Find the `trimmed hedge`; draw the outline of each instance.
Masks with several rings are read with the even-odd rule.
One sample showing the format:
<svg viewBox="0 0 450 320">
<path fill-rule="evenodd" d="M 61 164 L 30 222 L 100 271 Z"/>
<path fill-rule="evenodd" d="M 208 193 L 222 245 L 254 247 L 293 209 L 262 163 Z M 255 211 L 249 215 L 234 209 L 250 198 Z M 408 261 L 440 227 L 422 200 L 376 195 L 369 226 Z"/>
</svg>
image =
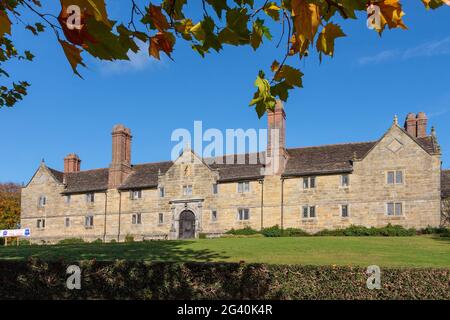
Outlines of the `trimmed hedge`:
<svg viewBox="0 0 450 320">
<path fill-rule="evenodd" d="M 369 290 L 366 285 L 367 277 L 364 268 L 352 267 L 279 265 L 223 263 L 150 263 L 135 261 L 125 261 L 105 262 L 87 261 L 75 263 L 81 267 L 82 273 L 81 290 L 67 290 L 66 285 L 66 268 L 73 263 L 59 262 L 44 262 L 36 260 L 28 261 L 0 261 L 0 299 L 172 299 L 315 299 L 450 299 L 449 283 L 450 270 L 438 269 L 405 269 L 381 268 L 381 290 Z"/>
<path fill-rule="evenodd" d="M 373 227 L 368 228 L 363 226 L 352 225 L 344 229 L 339 229 L 331 230 L 325 229 L 313 234 L 311 234 L 301 229 L 293 228 L 289 228 L 282 230 L 278 225 L 271 227 L 265 228 L 260 231 L 255 230 L 248 227 L 236 230 L 232 229 L 225 234 L 240 235 L 254 235 L 259 233 L 266 237 L 292 237 L 315 236 L 397 236 L 411 236 L 427 234 L 435 234 L 444 237 L 450 237 L 450 229 L 443 227 L 436 228 L 434 227 L 429 227 L 418 230 L 411 228 L 407 229 L 402 226 L 388 224 L 387 226 L 379 228 Z"/>
</svg>

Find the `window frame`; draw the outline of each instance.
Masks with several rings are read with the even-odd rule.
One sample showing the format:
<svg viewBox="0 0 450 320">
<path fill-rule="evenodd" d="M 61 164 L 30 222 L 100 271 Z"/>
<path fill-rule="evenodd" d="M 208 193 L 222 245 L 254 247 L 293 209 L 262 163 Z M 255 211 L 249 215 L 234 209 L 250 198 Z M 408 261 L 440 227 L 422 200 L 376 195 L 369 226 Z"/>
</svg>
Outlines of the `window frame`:
<svg viewBox="0 0 450 320">
<path fill-rule="evenodd" d="M 45 208 L 47 205 L 47 196 L 45 195 L 40 195 L 38 199 L 38 208 Z"/>
<path fill-rule="evenodd" d="M 341 187 L 346 188 L 350 187 L 350 175 L 348 174 L 342 174 L 341 177 Z M 346 180 L 346 183 L 343 182 Z"/>
<path fill-rule="evenodd" d="M 394 202 L 390 202 L 386 203 L 386 215 L 389 217 L 403 217 L 404 215 L 404 203 L 400 201 L 401 202 L 397 202 L 393 201 Z M 400 208 L 400 212 L 401 213 L 397 214 L 398 210 L 396 209 Z M 392 211 L 392 214 L 390 214 L 390 211 Z"/>
<path fill-rule="evenodd" d="M 193 188 L 192 184 L 187 184 L 189 185 L 183 185 L 182 189 L 183 195 L 184 196 L 192 196 L 193 194 Z"/>
<path fill-rule="evenodd" d="M 213 195 L 217 195 L 219 192 L 219 185 L 217 183 L 213 183 L 212 188 L 212 193 Z"/>
<path fill-rule="evenodd" d="M 250 209 L 248 208 L 238 208 L 237 217 L 238 221 L 245 222 L 250 220 Z"/>
<path fill-rule="evenodd" d="M 86 229 L 90 229 L 94 228 L 94 215 L 92 214 L 88 214 L 85 216 L 84 225 Z"/>
<path fill-rule="evenodd" d="M 65 228 L 67 228 L 71 227 L 71 221 L 70 217 L 65 217 L 65 223 L 64 221 Z"/>
<path fill-rule="evenodd" d="M 44 218 L 40 218 L 36 220 L 36 229 L 40 230 L 44 230 L 46 227 L 46 219 Z"/>
<path fill-rule="evenodd" d="M 250 186 L 250 181 L 241 181 L 237 183 L 237 192 L 241 194 L 248 193 L 249 193 L 251 189 Z"/>
<path fill-rule="evenodd" d="M 158 187 L 159 193 L 159 198 L 164 198 L 165 196 L 165 188 L 164 186 L 160 186 Z"/>
<path fill-rule="evenodd" d="M 90 205 L 94 204 L 95 202 L 95 193 L 93 192 L 88 192 L 90 193 L 86 193 L 86 203 Z"/>
<path fill-rule="evenodd" d="M 136 189 L 138 190 L 131 190 L 130 192 L 130 196 L 131 200 L 135 201 L 138 200 L 142 199 L 142 190 L 140 189 Z"/>
<path fill-rule="evenodd" d="M 349 218 L 350 216 L 350 208 L 349 204 L 342 204 L 341 207 L 341 217 L 344 218 Z M 344 207 L 345 209 L 345 216 L 344 213 Z"/>
<path fill-rule="evenodd" d="M 71 195 L 69 194 L 67 195 L 65 195 L 65 203 L 66 205 L 70 205 L 71 203 Z"/>
<path fill-rule="evenodd" d="M 211 222 L 215 223 L 216 221 L 217 223 L 218 217 L 218 213 L 216 209 L 212 209 L 211 212 Z"/>
<path fill-rule="evenodd" d="M 317 219 L 317 206 L 315 205 L 304 205 L 303 207 L 302 205 L 301 214 L 302 220 Z M 312 212 L 312 216 L 311 214 Z M 305 215 L 306 213 L 306 217 Z"/>
<path fill-rule="evenodd" d="M 142 225 L 142 214 L 138 212 L 139 213 L 133 213 L 132 216 L 132 225 Z"/>
<path fill-rule="evenodd" d="M 386 184 L 391 186 L 398 185 L 403 185 L 405 180 L 405 174 L 404 170 L 390 170 L 386 172 Z M 391 179 L 392 177 L 392 181 L 391 183 Z M 400 180 L 399 178 L 400 176 Z"/>
<path fill-rule="evenodd" d="M 303 177 L 302 184 L 302 189 L 305 190 L 315 190 L 317 187 L 317 176 L 306 176 L 308 177 Z"/>
<path fill-rule="evenodd" d="M 164 217 L 164 213 L 158 213 L 158 225 L 163 225 L 164 223 L 164 219 L 165 221 Z"/>
</svg>

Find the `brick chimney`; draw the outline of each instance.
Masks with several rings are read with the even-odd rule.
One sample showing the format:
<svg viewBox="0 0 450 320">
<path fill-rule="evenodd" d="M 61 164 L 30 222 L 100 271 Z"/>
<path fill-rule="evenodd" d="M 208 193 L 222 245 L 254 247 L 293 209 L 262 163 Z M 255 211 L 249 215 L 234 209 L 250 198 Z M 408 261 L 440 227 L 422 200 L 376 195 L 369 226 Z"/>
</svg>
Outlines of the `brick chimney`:
<svg viewBox="0 0 450 320">
<path fill-rule="evenodd" d="M 412 113 L 409 113 L 406 118 L 404 127 L 405 129 L 411 136 L 416 137 L 417 137 L 417 123 L 416 114 Z"/>
<path fill-rule="evenodd" d="M 81 161 L 78 156 L 79 155 L 73 154 L 68 154 L 64 159 L 64 173 L 69 173 L 78 172 L 80 171 L 80 167 Z"/>
<path fill-rule="evenodd" d="M 426 137 L 427 135 L 427 131 L 428 119 L 425 113 L 423 112 L 419 112 L 417 116 L 417 137 L 419 138 Z"/>
<path fill-rule="evenodd" d="M 110 189 L 114 189 L 120 186 L 125 180 L 131 172 L 131 142 L 132 138 L 131 133 L 129 129 L 120 124 L 115 126 L 114 127 L 112 133 L 112 162 L 110 166 L 109 173 L 109 178 L 108 185 Z"/>
<path fill-rule="evenodd" d="M 286 139 L 286 114 L 282 102 L 278 100 L 275 107 L 274 111 L 268 111 L 268 137 L 266 157 L 266 174 L 278 175 L 283 174 L 287 160 L 287 155 L 285 143 Z"/>
</svg>

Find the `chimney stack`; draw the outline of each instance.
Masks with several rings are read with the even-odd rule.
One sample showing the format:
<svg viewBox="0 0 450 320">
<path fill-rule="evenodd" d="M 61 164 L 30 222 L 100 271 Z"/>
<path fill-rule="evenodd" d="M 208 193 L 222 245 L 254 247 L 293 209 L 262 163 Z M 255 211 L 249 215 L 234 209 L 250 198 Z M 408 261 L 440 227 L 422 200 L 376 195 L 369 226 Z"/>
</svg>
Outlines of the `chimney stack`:
<svg viewBox="0 0 450 320">
<path fill-rule="evenodd" d="M 108 184 L 110 189 L 114 189 L 121 185 L 131 172 L 131 142 L 132 138 L 131 133 L 129 129 L 120 124 L 115 126 L 114 127 L 112 133 L 112 162 L 110 166 L 109 175 L 109 182 Z"/>
<path fill-rule="evenodd" d="M 405 121 L 405 127 L 404 125 L 405 130 L 412 136 L 415 137 L 417 137 L 417 125 L 416 114 L 412 113 L 409 113 Z"/>
<path fill-rule="evenodd" d="M 420 111 L 417 115 L 413 113 L 409 113 L 407 116 L 405 123 L 405 130 L 412 136 L 416 138 L 420 138 L 428 136 L 427 135 L 427 131 L 428 119 L 425 113 Z"/>
<path fill-rule="evenodd" d="M 422 138 L 427 136 L 427 131 L 428 119 L 425 113 L 423 112 L 419 112 L 417 116 L 417 136 L 418 138 Z"/>
<path fill-rule="evenodd" d="M 268 137 L 266 157 L 266 174 L 278 175 L 283 174 L 287 160 L 287 155 L 285 141 L 286 143 L 286 114 L 282 102 L 278 99 L 274 111 L 268 111 Z"/>
<path fill-rule="evenodd" d="M 79 155 L 73 154 L 68 154 L 64 159 L 64 173 L 69 173 L 78 172 L 80 171 L 80 167 L 81 161 L 78 156 Z"/>
</svg>

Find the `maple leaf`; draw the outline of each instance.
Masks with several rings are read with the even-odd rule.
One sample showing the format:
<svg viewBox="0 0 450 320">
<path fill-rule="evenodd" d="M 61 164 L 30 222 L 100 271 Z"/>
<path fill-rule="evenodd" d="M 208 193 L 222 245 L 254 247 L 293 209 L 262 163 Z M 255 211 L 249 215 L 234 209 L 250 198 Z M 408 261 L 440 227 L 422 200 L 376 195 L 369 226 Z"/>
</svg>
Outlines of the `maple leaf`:
<svg viewBox="0 0 450 320">
<path fill-rule="evenodd" d="M 396 28 L 407 29 L 407 28 L 402 19 L 405 14 L 402 9 L 402 7 L 399 0 L 382 0 L 371 3 L 379 8 L 379 24 L 375 23 L 372 23 L 373 28 L 381 35 L 387 25 L 391 29 Z M 367 17 L 371 20 L 375 22 L 377 21 L 377 17 L 373 16 L 378 14 L 377 10 L 373 10 L 373 12 Z"/>
<path fill-rule="evenodd" d="M 150 37 L 149 54 L 155 58 L 159 60 L 160 60 L 160 51 L 163 51 L 168 57 L 172 59 L 171 56 L 175 42 L 175 38 L 172 33 L 166 32 L 160 32 L 155 35 L 156 36 Z"/>
<path fill-rule="evenodd" d="M 251 106 L 255 106 L 256 111 L 260 119 L 264 114 L 265 114 L 266 110 L 274 110 L 275 104 L 276 104 L 276 100 L 274 96 L 272 96 L 269 82 L 265 78 L 264 72 L 260 71 L 254 84 L 256 88 L 257 86 L 257 90 L 254 95 L 254 96 L 249 105 Z"/>
<path fill-rule="evenodd" d="M 319 53 L 319 59 L 322 60 L 322 53 L 330 56 L 334 56 L 334 49 L 335 39 L 341 37 L 345 37 L 346 35 L 342 30 L 340 26 L 332 23 L 328 23 L 323 29 L 319 35 L 316 45 L 317 49 Z"/>
<path fill-rule="evenodd" d="M 0 37 L 2 37 L 6 34 L 7 34 L 11 35 L 11 22 L 7 14 L 4 10 L 0 10 Z"/>
<path fill-rule="evenodd" d="M 162 12 L 162 8 L 160 6 L 150 5 L 148 9 L 148 14 L 150 22 L 155 28 L 161 32 L 167 30 L 170 26 L 166 18 Z"/>
<path fill-rule="evenodd" d="M 80 74 L 77 69 L 78 65 L 82 65 L 82 66 L 86 67 L 82 60 L 81 54 L 82 50 L 75 46 L 65 41 L 61 40 L 58 41 L 61 45 L 64 51 L 66 57 L 70 64 L 72 68 L 73 72 L 81 78 L 83 77 Z"/>
</svg>

